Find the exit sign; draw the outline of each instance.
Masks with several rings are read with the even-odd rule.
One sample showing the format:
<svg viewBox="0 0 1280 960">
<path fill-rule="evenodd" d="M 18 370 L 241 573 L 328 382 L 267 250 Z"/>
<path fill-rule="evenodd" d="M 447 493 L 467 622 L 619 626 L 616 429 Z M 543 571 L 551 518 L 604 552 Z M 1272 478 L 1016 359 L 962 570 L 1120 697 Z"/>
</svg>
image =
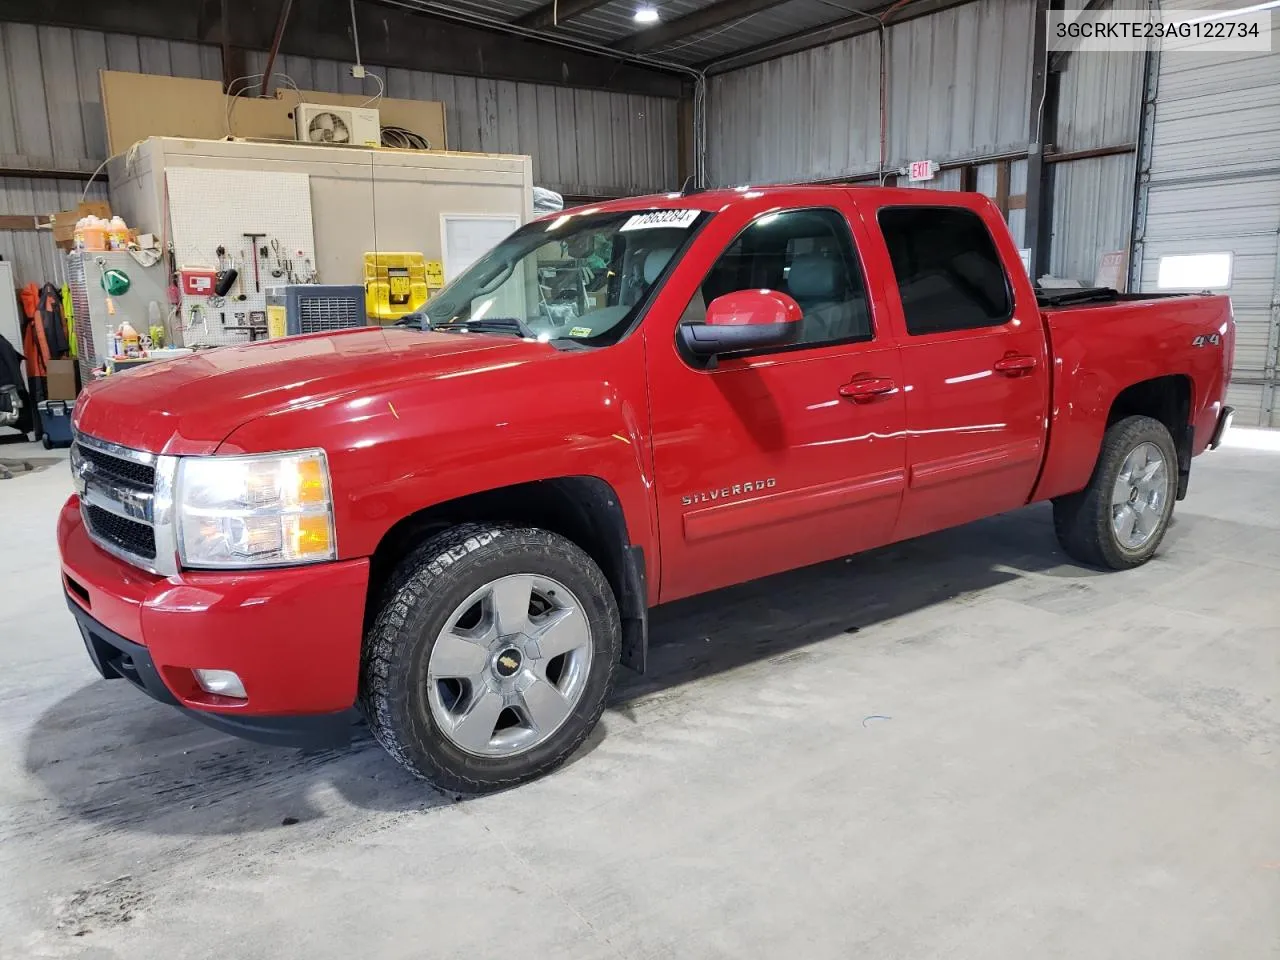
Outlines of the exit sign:
<svg viewBox="0 0 1280 960">
<path fill-rule="evenodd" d="M 908 179 L 912 182 L 926 181 L 933 179 L 937 168 L 935 162 L 928 160 L 914 161 L 910 163 L 909 168 Z"/>
</svg>

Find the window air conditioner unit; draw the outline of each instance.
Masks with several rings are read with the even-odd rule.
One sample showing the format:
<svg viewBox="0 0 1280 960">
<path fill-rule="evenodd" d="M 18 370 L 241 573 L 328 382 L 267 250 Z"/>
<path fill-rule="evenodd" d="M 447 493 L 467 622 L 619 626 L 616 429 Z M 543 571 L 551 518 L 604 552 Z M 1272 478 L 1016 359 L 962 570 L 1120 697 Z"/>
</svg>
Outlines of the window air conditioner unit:
<svg viewBox="0 0 1280 960">
<path fill-rule="evenodd" d="M 347 145 L 377 147 L 381 142 L 379 111 L 375 109 L 320 104 L 300 103 L 295 107 L 294 114 L 297 141 L 325 145 Z"/>
</svg>

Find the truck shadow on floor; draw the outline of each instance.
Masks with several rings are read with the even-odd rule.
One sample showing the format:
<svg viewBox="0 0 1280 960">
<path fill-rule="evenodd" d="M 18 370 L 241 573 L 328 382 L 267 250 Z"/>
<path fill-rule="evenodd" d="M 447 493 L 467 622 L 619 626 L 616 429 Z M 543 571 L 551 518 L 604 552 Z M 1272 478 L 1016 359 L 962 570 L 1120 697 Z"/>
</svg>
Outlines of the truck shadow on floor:
<svg viewBox="0 0 1280 960">
<path fill-rule="evenodd" d="M 209 729 L 163 705 L 152 702 L 124 682 L 95 681 L 57 703 L 35 722 L 26 746 L 25 766 L 59 807 L 55 819 L 88 821 L 100 828 L 165 835 L 240 835 L 277 828 L 283 823 L 323 819 L 336 798 L 314 799 L 317 791 L 335 791 L 348 805 L 365 810 L 408 811 L 432 808 L 458 800 L 410 777 L 385 755 L 361 726 L 350 749 L 308 752 L 250 744 Z M 609 710 L 627 717 L 628 702 L 758 660 L 784 656 L 821 641 L 858 643 L 856 634 L 865 627 L 1033 573 L 1079 580 L 1096 574 L 1070 564 L 1057 548 L 1047 507 L 1039 506 L 904 543 L 673 604 L 653 611 L 649 670 L 643 677 L 624 671 Z M 602 724 L 572 762 L 580 761 L 605 737 Z"/>
</svg>

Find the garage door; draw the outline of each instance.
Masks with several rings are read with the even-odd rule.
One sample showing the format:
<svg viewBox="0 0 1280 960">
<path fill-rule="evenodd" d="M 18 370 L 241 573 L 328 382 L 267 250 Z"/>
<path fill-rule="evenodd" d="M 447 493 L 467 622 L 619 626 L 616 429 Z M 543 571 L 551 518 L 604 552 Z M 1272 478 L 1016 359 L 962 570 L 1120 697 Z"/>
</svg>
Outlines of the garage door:
<svg viewBox="0 0 1280 960">
<path fill-rule="evenodd" d="M 1229 402 L 1237 408 L 1237 423 L 1280 427 L 1280 379 L 1277 375 L 1277 352 L 1280 347 L 1280 29 L 1273 28 L 1271 53 L 1197 54 L 1181 53 L 1160 55 L 1156 75 L 1154 121 L 1147 129 L 1150 139 L 1149 180 L 1139 188 L 1139 226 L 1134 262 L 1138 290 L 1160 290 L 1160 265 L 1167 257 L 1196 257 L 1174 263 L 1209 275 L 1227 268 L 1238 331 L 1237 349 Z M 1166 278 L 1179 272 L 1166 262 Z M 1213 5 L 1239 8 L 1239 2 Z"/>
</svg>

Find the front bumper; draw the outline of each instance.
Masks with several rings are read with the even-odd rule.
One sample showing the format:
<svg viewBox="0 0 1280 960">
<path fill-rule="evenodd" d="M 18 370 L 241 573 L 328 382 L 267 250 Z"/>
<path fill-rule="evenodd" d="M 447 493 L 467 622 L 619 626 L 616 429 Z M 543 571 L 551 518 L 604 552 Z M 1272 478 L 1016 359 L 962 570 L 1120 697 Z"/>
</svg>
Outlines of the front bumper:
<svg viewBox="0 0 1280 960">
<path fill-rule="evenodd" d="M 359 661 L 368 575 L 367 559 L 284 569 L 209 573 L 190 571 L 169 578 L 147 573 L 103 551 L 89 539 L 75 496 L 64 505 L 57 528 L 65 589 L 91 659 L 104 678 L 124 677 L 157 700 L 191 711 L 199 720 L 244 737 L 270 743 L 307 744 L 340 740 L 339 731 L 349 733 L 358 684 Z M 248 696 L 243 700 L 206 693 L 195 682 L 192 669 L 232 670 L 241 678 Z"/>
</svg>

